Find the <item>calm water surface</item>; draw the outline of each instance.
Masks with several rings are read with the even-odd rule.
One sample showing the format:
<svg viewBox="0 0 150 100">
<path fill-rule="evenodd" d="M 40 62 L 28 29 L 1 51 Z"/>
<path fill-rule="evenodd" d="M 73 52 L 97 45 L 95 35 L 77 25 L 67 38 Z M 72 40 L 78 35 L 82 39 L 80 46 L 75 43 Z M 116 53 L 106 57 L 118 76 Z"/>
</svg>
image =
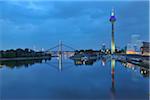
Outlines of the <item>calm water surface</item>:
<svg viewBox="0 0 150 100">
<path fill-rule="evenodd" d="M 147 73 L 147 69 L 144 69 L 138 66 L 133 65 L 129 63 L 121 63 L 117 61 L 109 59 L 92 60 L 84 62 L 80 61 L 75 61 L 67 59 L 63 60 L 62 70 L 59 70 L 58 59 L 54 58 L 46 62 L 40 60 L 34 61 L 18 61 L 2 62 L 2 65 L 0 69 L 0 99 L 5 100 L 62 100 L 72 100 L 70 99 L 77 100 L 117 100 L 129 99 L 136 100 L 149 100 L 149 75 L 143 73 Z"/>
</svg>

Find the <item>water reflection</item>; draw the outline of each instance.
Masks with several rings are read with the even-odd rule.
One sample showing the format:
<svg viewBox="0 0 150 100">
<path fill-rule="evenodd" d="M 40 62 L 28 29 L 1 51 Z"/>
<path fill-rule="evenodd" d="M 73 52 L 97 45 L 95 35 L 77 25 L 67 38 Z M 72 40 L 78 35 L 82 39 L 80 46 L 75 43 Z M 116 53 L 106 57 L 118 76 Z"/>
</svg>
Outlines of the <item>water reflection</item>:
<svg viewBox="0 0 150 100">
<path fill-rule="evenodd" d="M 106 58 L 103 57 L 101 61 L 102 61 L 102 66 L 105 66 L 106 62 Z"/>
<path fill-rule="evenodd" d="M 140 72 L 143 76 L 144 77 L 149 77 L 149 70 L 145 68 L 142 68 L 141 66 L 140 71 Z"/>
<path fill-rule="evenodd" d="M 111 59 L 111 75 L 112 87 L 111 86 L 112 99 L 114 100 L 115 94 L 115 59 Z"/>
<path fill-rule="evenodd" d="M 142 66 L 138 66 L 128 62 L 121 62 L 123 66 L 132 70 L 138 70 L 139 69 L 140 74 L 144 77 L 149 77 L 149 69 Z"/>
<path fill-rule="evenodd" d="M 60 52 L 58 59 L 58 64 L 60 73 L 62 70 L 62 64 L 63 66 L 62 59 L 62 54 Z"/>
<path fill-rule="evenodd" d="M 92 100 L 97 99 L 103 100 L 105 99 L 119 100 L 124 97 L 129 97 L 129 99 L 134 98 L 139 98 L 137 97 L 143 98 L 143 97 L 147 98 L 147 84 L 148 82 L 146 77 L 148 77 L 148 73 L 149 73 L 148 69 L 134 65 L 130 63 L 122 63 L 122 66 L 117 60 L 109 58 L 110 57 L 102 57 L 99 59 L 87 59 L 87 58 L 75 60 L 68 60 L 68 62 L 65 60 L 53 58 L 50 61 L 46 60 L 36 60 L 14 61 L 2 61 L 1 64 L 5 67 L 16 68 L 26 66 L 30 67 L 32 65 L 38 63 L 44 63 L 42 64 L 38 64 L 41 66 L 39 67 L 31 67 L 28 72 L 28 74 L 24 69 L 20 71 L 18 69 L 14 71 L 7 69 L 5 69 L 1 71 L 3 75 L 3 88 L 3 98 L 11 98 L 12 94 L 13 94 L 15 99 L 20 96 L 20 98 L 25 98 L 23 97 L 28 96 L 28 98 L 32 98 L 34 96 L 38 98 L 49 99 L 50 99 L 54 100 L 56 96 L 57 97 L 64 99 L 83 99 L 79 97 L 81 97 Z M 137 81 L 132 80 L 132 76 L 133 73 L 135 75 L 135 73 L 139 75 L 143 75 L 143 77 L 139 77 Z M 131 71 L 127 71 L 129 67 L 131 69 L 132 69 Z M 122 72 L 126 72 L 122 74 L 117 74 Z M 36 69 L 36 72 L 31 70 Z M 86 66 L 93 66 L 91 67 L 84 67 Z M 52 67 L 56 68 L 55 69 L 54 71 Z M 22 77 L 28 77 L 23 79 Z M 61 72 L 58 71 L 60 68 Z M 133 69 L 136 70 L 138 71 L 133 71 Z M 133 76 L 135 79 L 136 77 L 137 76 Z M 62 69 L 62 64 L 63 66 L 63 71 Z M 16 80 L 11 80 L 12 78 Z M 69 66 L 67 65 L 69 62 Z M 77 66 L 81 66 L 81 67 L 77 67 Z M 106 67 L 101 67 L 104 66 Z M 21 88 L 24 87 L 26 88 Z M 65 98 L 68 97 L 70 98 Z"/>
<path fill-rule="evenodd" d="M 81 59 L 72 59 L 74 63 L 75 66 L 84 65 L 88 65 L 93 66 L 93 64 L 100 60 L 101 61 L 101 65 L 104 66 L 105 66 L 107 62 L 111 61 L 111 68 L 112 80 L 112 84 L 114 87 L 114 82 L 115 62 L 116 62 L 115 59 L 108 58 L 104 57 L 101 57 L 101 59 L 85 59 L 87 58 Z M 36 59 L 34 60 L 17 60 L 1 61 L 0 64 L 1 64 L 0 67 L 1 68 L 5 65 L 6 67 L 13 68 L 28 67 L 32 65 L 37 63 L 41 63 L 46 62 L 52 60 L 50 59 Z M 128 68 L 134 71 L 134 70 L 138 70 L 140 74 L 144 77 L 149 77 L 149 69 L 146 68 L 141 66 L 138 66 L 128 62 L 119 62 L 126 68 Z M 57 61 L 58 61 L 58 64 L 53 65 L 61 72 L 62 70 L 63 64 L 64 64 L 61 56 L 60 56 Z M 50 67 L 51 65 L 50 63 L 52 62 L 48 62 L 49 64 Z M 66 66 L 65 64 L 64 67 Z"/>
<path fill-rule="evenodd" d="M 43 61 L 46 62 L 52 59 L 49 59 L 51 58 L 47 59 L 41 59 L 27 60 L 10 60 L 4 61 L 0 61 L 1 67 L 2 68 L 4 66 L 11 68 L 15 68 L 16 66 L 16 68 L 25 67 L 30 67 L 30 66 L 35 64 L 38 63 L 43 63 Z"/>
<path fill-rule="evenodd" d="M 74 59 L 74 63 L 76 66 L 81 65 L 92 65 L 98 60 L 96 59 Z"/>
</svg>

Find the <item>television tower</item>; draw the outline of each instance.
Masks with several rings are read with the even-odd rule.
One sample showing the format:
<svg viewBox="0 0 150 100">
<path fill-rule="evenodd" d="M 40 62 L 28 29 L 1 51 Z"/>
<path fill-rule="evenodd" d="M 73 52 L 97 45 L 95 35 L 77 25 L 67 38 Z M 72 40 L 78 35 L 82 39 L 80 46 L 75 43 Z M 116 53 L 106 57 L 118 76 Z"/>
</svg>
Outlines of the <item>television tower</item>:
<svg viewBox="0 0 150 100">
<path fill-rule="evenodd" d="M 110 21 L 112 25 L 112 34 L 111 47 L 111 54 L 114 54 L 115 52 L 115 48 L 114 35 L 114 24 L 116 20 L 115 13 L 114 9 L 112 9 L 111 15 L 109 21 L 110 19 Z"/>
</svg>

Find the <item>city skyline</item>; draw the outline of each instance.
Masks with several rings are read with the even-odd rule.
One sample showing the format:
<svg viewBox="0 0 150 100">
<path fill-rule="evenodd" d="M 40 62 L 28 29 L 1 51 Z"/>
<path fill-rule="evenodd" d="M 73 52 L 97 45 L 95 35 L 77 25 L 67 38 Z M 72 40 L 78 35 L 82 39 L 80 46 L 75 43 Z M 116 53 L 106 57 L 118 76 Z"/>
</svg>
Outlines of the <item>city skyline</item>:
<svg viewBox="0 0 150 100">
<path fill-rule="evenodd" d="M 149 8 L 148 1 L 128 1 L 118 2 L 120 1 L 115 2 L 109 1 L 105 2 L 99 1 L 92 1 L 88 2 L 84 1 L 83 2 L 75 1 L 65 2 L 55 1 L 57 2 L 51 1 L 44 1 L 34 2 L 34 0 L 20 2 L 16 1 L 6 0 L 8 1 L 0 1 L 0 21 L 1 25 L 0 32 L 1 42 L 0 49 L 8 49 L 13 48 L 11 49 L 20 48 L 33 48 L 34 45 L 38 48 L 43 48 L 47 49 L 58 43 L 59 40 L 61 40 L 65 43 L 79 49 L 100 49 L 102 44 L 105 43 L 106 47 L 110 47 L 111 43 L 111 25 L 109 19 L 111 13 L 111 9 L 114 8 L 116 13 L 117 22 L 115 24 L 115 40 L 116 46 L 122 48 L 129 43 L 132 35 L 136 34 L 140 35 L 142 40 L 148 41 L 149 37 L 149 23 L 148 12 Z"/>
</svg>

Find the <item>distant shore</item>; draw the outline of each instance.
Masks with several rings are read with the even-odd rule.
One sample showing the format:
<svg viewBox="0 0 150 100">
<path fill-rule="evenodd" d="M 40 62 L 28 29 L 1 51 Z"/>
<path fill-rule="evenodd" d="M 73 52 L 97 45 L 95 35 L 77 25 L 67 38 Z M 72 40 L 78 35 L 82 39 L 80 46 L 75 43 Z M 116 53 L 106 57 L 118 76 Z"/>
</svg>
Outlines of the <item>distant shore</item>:
<svg viewBox="0 0 150 100">
<path fill-rule="evenodd" d="M 0 58 L 0 61 L 15 60 L 28 60 L 41 59 L 50 59 L 52 57 L 48 56 L 44 56 L 42 57 L 21 57 L 9 58 Z"/>
</svg>

